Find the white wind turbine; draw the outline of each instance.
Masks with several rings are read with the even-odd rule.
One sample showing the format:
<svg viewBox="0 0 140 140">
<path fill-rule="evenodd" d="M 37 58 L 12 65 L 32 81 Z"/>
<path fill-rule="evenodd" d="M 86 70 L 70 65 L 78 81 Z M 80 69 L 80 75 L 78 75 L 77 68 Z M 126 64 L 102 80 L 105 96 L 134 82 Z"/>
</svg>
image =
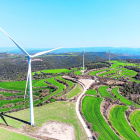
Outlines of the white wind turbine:
<svg viewBox="0 0 140 140">
<path fill-rule="evenodd" d="M 84 43 L 83 45 L 83 74 L 84 72 L 84 53 L 85 55 Z"/>
<path fill-rule="evenodd" d="M 37 56 L 50 52 L 57 49 L 61 48 L 61 47 L 54 49 L 46 51 L 40 52 L 41 53 L 37 53 L 34 55 L 27 54 L 29 53 L 27 52 L 15 41 L 2 29 L 0 27 L 0 30 L 2 30 L 15 44 L 23 53 L 27 55 L 27 56 L 24 57 L 28 59 L 28 71 L 26 84 L 25 93 L 26 96 L 26 92 L 28 83 L 28 78 L 29 80 L 29 86 L 30 100 L 30 120 L 31 126 L 34 126 L 34 119 L 33 104 L 33 100 L 32 87 L 32 83 L 31 68 L 31 59 Z M 25 96 L 24 97 L 25 99 Z"/>
</svg>

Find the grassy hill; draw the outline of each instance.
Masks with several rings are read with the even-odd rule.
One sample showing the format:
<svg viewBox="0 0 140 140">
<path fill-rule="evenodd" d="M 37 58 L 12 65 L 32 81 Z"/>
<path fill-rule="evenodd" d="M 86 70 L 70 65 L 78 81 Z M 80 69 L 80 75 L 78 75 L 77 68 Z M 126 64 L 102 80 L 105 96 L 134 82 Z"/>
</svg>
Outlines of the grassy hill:
<svg viewBox="0 0 140 140">
<path fill-rule="evenodd" d="M 75 129 L 75 136 L 76 140 L 86 140 L 88 139 L 86 134 L 76 114 L 75 107 L 75 103 L 69 102 L 55 102 L 53 103 L 39 107 L 35 107 L 34 109 L 35 125 L 40 127 L 45 123 L 49 122 L 50 121 L 55 121 L 64 123 L 73 125 Z M 8 115 L 25 120 L 29 122 L 30 120 L 30 110 L 28 109 L 17 112 L 11 113 Z M 17 121 L 7 117 L 5 117 L 6 120 L 8 124 L 14 127 L 21 129 L 25 127 L 25 124 L 21 122 Z M 3 123 L 3 121 L 0 117 L 0 123 Z"/>
</svg>

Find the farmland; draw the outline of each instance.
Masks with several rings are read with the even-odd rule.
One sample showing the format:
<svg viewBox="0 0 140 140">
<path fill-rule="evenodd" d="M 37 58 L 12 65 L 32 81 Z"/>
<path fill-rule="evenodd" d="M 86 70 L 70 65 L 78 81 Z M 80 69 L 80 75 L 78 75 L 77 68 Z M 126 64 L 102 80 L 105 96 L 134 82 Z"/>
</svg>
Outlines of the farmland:
<svg viewBox="0 0 140 140">
<path fill-rule="evenodd" d="M 113 63 L 111 67 L 109 68 L 105 68 L 100 70 L 94 71 L 88 74 L 91 75 L 98 75 L 99 77 L 108 76 L 106 77 L 111 77 L 117 79 L 120 77 L 124 77 L 124 79 L 128 77 L 130 78 L 130 81 L 134 81 L 138 82 L 138 81 L 131 77 L 133 77 L 138 73 L 136 72 L 135 71 L 124 68 L 122 67 L 127 66 L 136 66 L 136 64 L 132 63 L 126 63 L 128 62 L 123 63 L 118 61 L 110 61 Z"/>
<path fill-rule="evenodd" d="M 133 139 L 136 140 L 140 139 L 140 138 L 132 129 L 129 125 L 127 121 L 126 120 L 125 116 L 124 115 L 125 111 L 129 108 L 125 106 L 115 106 L 111 109 L 110 114 L 110 120 L 113 126 L 116 130 L 124 139 L 131 140 Z"/>
<path fill-rule="evenodd" d="M 91 89 L 89 90 L 88 90 L 84 93 L 86 94 L 93 95 L 97 95 L 97 91 L 94 89 L 95 90 Z"/>
<path fill-rule="evenodd" d="M 130 116 L 130 121 L 132 125 L 136 130 L 139 135 L 140 135 L 140 122 L 139 124 L 140 120 L 140 110 L 137 110 L 133 112 Z"/>
<path fill-rule="evenodd" d="M 127 62 L 123 63 L 119 61 L 112 61 L 112 65 L 109 67 L 98 69 L 84 75 L 81 75 L 81 67 L 65 69 L 41 70 L 32 73 L 33 78 L 32 82 L 33 88 L 33 99 L 35 118 L 35 122 L 36 126 L 40 127 L 44 124 L 51 121 L 55 121 L 63 123 L 74 125 L 76 140 L 86 140 L 87 138 L 86 134 L 81 124 L 76 115 L 75 108 L 75 103 L 77 99 L 77 96 L 83 92 L 83 88 L 78 83 L 64 78 L 70 76 L 75 77 L 76 80 L 88 76 L 90 80 L 96 75 L 97 78 L 99 78 L 99 83 L 95 83 L 88 89 L 86 91 L 81 102 L 81 112 L 84 116 L 87 122 L 87 125 L 91 127 L 92 123 L 92 130 L 89 130 L 98 136 L 98 140 L 110 140 L 114 139 L 115 140 L 120 139 L 120 136 L 127 140 L 133 137 L 137 140 L 139 138 L 127 122 L 124 115 L 128 107 L 140 108 L 139 99 L 138 98 L 136 103 L 135 100 L 130 100 L 123 95 L 122 96 L 123 90 L 127 97 L 127 91 L 126 93 L 122 87 L 125 85 L 121 84 L 119 86 L 115 84 L 121 80 L 119 78 L 129 79 L 125 82 L 135 81 L 140 82 L 133 77 L 138 73 L 134 71 L 123 67 L 127 65 L 126 64 L 131 66 L 136 65 L 132 63 Z M 29 109 L 30 105 L 29 100 L 29 93 L 28 91 L 25 100 L 23 98 L 26 82 L 25 80 L 18 81 L 0 82 L 0 86 L 1 90 L 0 95 L 1 99 L 0 106 L 0 111 L 6 113 L 11 116 L 22 119 L 29 122 L 30 120 Z M 140 133 L 139 118 L 139 111 L 134 111 L 130 116 L 130 121 L 132 126 L 136 129 L 137 133 Z M 16 128 L 21 129 L 25 127 L 24 123 L 5 117 L 8 124 Z M 107 116 L 106 111 L 109 106 L 114 104 L 116 103 L 119 105 L 112 108 L 109 113 L 108 120 L 106 120 Z M 111 85 L 105 82 L 111 80 L 107 78 L 109 78 L 114 79 L 113 84 Z M 117 90 L 121 87 L 122 92 Z M 6 129 L 1 131 L 5 134 Z M 0 124 L 4 121 L 0 119 Z M 12 131 L 10 135 L 15 135 Z M 130 90 L 129 97 L 132 91 L 132 90 Z M 140 85 L 134 85 L 135 87 Z M 137 89 L 133 90 L 133 91 L 137 91 Z M 126 133 L 130 131 L 130 134 Z M 127 86 L 131 89 L 129 85 Z M 126 87 L 126 92 L 128 89 Z M 135 97 L 133 93 L 133 98 Z M 114 121 L 116 118 L 116 122 Z M 115 132 L 113 131 L 115 128 Z"/>
<path fill-rule="evenodd" d="M 101 114 L 100 109 L 100 105 L 103 99 L 102 98 L 96 97 L 87 96 L 83 99 L 82 106 L 82 111 L 85 117 L 89 123 L 92 123 L 93 130 L 99 133 L 100 135 L 99 140 L 119 140 L 119 139 L 115 133 L 113 132 L 104 119 Z"/>
<path fill-rule="evenodd" d="M 77 95 L 81 93 L 82 92 L 82 88 L 78 83 L 75 88 L 67 94 L 66 95 L 67 100 L 68 99 L 72 98 Z"/>
<path fill-rule="evenodd" d="M 101 88 L 100 86 L 98 90 L 102 98 L 103 97 L 109 97 L 113 99 L 114 100 L 116 100 L 114 97 L 107 92 L 107 88 L 110 86 L 101 86 Z"/>
<path fill-rule="evenodd" d="M 115 87 L 115 88 L 111 90 L 111 94 L 112 93 L 117 97 L 115 98 L 120 99 L 121 102 L 125 104 L 130 106 L 135 105 L 135 107 L 140 107 L 140 106 L 130 101 L 119 94 L 118 91 L 119 87 Z"/>
<path fill-rule="evenodd" d="M 63 94 L 65 94 L 64 90 L 66 89 L 66 92 L 70 92 L 68 91 L 71 90 L 71 92 L 66 95 L 69 98 L 71 98 L 75 96 L 80 93 L 81 93 L 82 89 L 81 89 L 80 85 L 77 85 L 72 91 L 71 88 L 72 89 L 74 85 L 72 81 L 66 80 L 59 76 L 60 77 L 54 77 L 46 79 L 37 80 L 33 80 L 33 93 L 35 97 L 33 98 L 35 98 L 34 102 L 34 106 L 41 105 L 43 101 L 45 101 L 47 100 L 51 102 L 57 100 L 54 98 L 63 96 Z M 29 97 L 26 97 L 25 101 L 22 99 L 24 98 L 19 96 L 23 96 L 24 94 L 25 87 L 26 81 L 13 81 L 11 82 L 0 82 L 0 87 L 4 88 L 3 89 L 15 91 L 18 93 L 14 94 L 16 93 L 11 93 L 1 92 L 1 95 L 3 95 L 3 99 L 8 97 L 12 100 L 1 100 L 0 105 L 0 111 L 2 111 L 6 112 L 12 110 L 19 110 L 23 108 L 28 108 L 29 106 Z M 43 97 L 43 100 L 39 95 L 41 94 L 39 90 L 41 90 L 43 89 L 44 91 L 48 89 L 49 91 L 49 93 Z M 54 79 L 54 78 L 58 79 L 67 83 L 68 86 L 67 89 L 66 88 L 66 86 L 61 83 L 60 83 Z M 48 86 L 55 86 L 57 89 L 55 91 L 51 88 Z M 8 105 L 12 107 L 7 107 L 5 106 Z M 9 104 L 12 103 L 11 105 Z"/>
</svg>

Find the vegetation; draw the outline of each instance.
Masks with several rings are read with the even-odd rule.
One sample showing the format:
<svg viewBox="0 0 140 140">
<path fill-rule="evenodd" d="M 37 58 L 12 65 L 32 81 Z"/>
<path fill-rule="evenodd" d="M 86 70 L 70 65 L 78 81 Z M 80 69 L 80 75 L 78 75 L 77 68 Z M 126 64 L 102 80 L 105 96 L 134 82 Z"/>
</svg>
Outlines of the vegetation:
<svg viewBox="0 0 140 140">
<path fill-rule="evenodd" d="M 44 87 L 49 86 L 47 85 L 49 84 L 45 83 L 46 79 L 41 79 L 43 80 L 40 80 L 33 84 L 33 87 Z"/>
<path fill-rule="evenodd" d="M 140 110 L 137 110 L 133 112 L 130 116 L 130 121 L 132 125 L 135 129 L 138 134 L 140 135 L 140 122 L 139 124 L 140 120 Z"/>
<path fill-rule="evenodd" d="M 67 82 L 69 86 L 67 90 L 68 91 L 72 88 L 74 84 L 72 84 L 74 83 L 68 80 L 66 80 L 59 76 L 60 77 L 57 77 L 55 78 L 66 82 L 66 84 Z"/>
<path fill-rule="evenodd" d="M 113 131 L 108 125 L 101 114 L 100 109 L 100 105 L 103 100 L 102 98 L 96 97 L 87 96 L 85 97 L 84 98 L 82 102 L 82 111 L 86 119 L 89 123 L 92 123 L 92 127 L 94 131 L 98 132 L 100 136 L 99 135 L 98 140 L 119 140 L 119 139 L 115 133 Z"/>
<path fill-rule="evenodd" d="M 7 130 L 3 128 L 0 128 L 0 139 L 3 140 L 20 140 L 18 139 L 23 140 L 35 140 L 35 138 L 32 138 L 18 133 L 12 132 L 14 131 Z"/>
<path fill-rule="evenodd" d="M 100 93 L 101 97 L 109 97 L 113 99 L 114 100 L 116 100 L 114 97 L 107 92 L 107 88 L 110 86 L 101 86 L 100 88 L 99 86 L 98 92 Z"/>
<path fill-rule="evenodd" d="M 42 72 L 47 73 L 63 73 L 61 72 L 66 73 L 72 72 L 70 71 L 72 70 L 64 69 L 53 69 L 51 70 L 42 70 Z"/>
<path fill-rule="evenodd" d="M 111 122 L 113 126 L 116 130 L 124 139 L 131 140 L 139 140 L 140 138 L 131 128 L 125 118 L 124 114 L 125 112 L 128 108 L 128 107 L 120 105 L 121 106 L 115 106 L 111 109 L 110 113 L 110 117 L 109 117 Z"/>
<path fill-rule="evenodd" d="M 114 98 L 115 97 L 121 101 L 123 103 L 130 106 L 135 105 L 135 107 L 140 107 L 140 106 L 128 100 L 119 94 L 118 91 L 119 87 L 115 87 L 115 88 L 111 90 L 112 91 L 110 92 L 114 94 Z"/>
<path fill-rule="evenodd" d="M 97 62 L 95 63 L 87 64 L 86 66 L 88 70 L 92 69 L 96 69 L 105 67 L 109 67 L 110 66 L 109 63 L 105 62 L 100 63 L 102 62 Z"/>
<path fill-rule="evenodd" d="M 95 89 L 92 89 L 88 90 L 84 93 L 86 94 L 93 95 L 97 95 L 97 93 Z"/>
<path fill-rule="evenodd" d="M 74 97 L 82 92 L 82 88 L 78 83 L 75 88 L 68 93 L 66 94 L 66 98 L 69 99 L 74 98 Z"/>
<path fill-rule="evenodd" d="M 61 92 L 65 89 L 65 86 L 64 85 L 60 83 L 53 79 L 55 78 L 53 77 L 46 80 L 46 81 L 58 87 L 58 89 L 54 92 L 43 99 L 44 100 L 46 100 L 55 95 L 56 95 Z"/>
<path fill-rule="evenodd" d="M 113 74 L 114 73 L 115 74 L 116 73 L 116 69 L 111 69 L 113 70 L 110 70 L 104 73 L 98 75 L 98 76 L 103 77 L 105 75 Z"/>
<path fill-rule="evenodd" d="M 40 127 L 45 123 L 52 121 L 55 121 L 68 124 L 73 125 L 75 129 L 75 134 L 76 140 L 86 140 L 87 138 L 87 136 L 77 116 L 75 109 L 75 103 L 71 102 L 61 102 L 57 101 L 43 106 L 37 107 L 34 108 L 35 125 Z M 9 115 L 29 122 L 30 120 L 30 110 L 28 109 L 17 112 L 11 113 Z M 8 124 L 12 126 L 20 129 L 22 128 L 24 124 L 23 123 L 16 120 L 12 119 L 8 117 L 5 117 Z M 0 117 L 0 123 L 3 123 L 3 121 Z"/>
</svg>

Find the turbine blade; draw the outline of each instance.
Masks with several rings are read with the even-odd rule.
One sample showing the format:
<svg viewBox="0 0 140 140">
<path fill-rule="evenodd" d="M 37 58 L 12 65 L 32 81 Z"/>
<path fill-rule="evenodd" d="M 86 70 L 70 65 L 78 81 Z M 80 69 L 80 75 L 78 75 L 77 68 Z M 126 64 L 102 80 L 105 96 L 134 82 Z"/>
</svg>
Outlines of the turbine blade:
<svg viewBox="0 0 140 140">
<path fill-rule="evenodd" d="M 31 55 L 32 58 L 37 56 L 42 55 L 49 52 L 62 48 L 63 47 L 58 47 L 60 48 L 57 48 L 50 50 L 37 53 L 35 55 Z"/>
<path fill-rule="evenodd" d="M 25 100 L 27 89 L 29 76 L 29 70 L 30 68 L 28 68 L 27 78 L 25 90 L 24 99 Z M 30 65 L 28 66 L 30 67 Z"/>
<path fill-rule="evenodd" d="M 14 43 L 19 49 L 27 55 L 30 56 L 18 43 L 14 40 L 1 28 L 0 29 L 0 30 L 6 34 Z"/>
</svg>

